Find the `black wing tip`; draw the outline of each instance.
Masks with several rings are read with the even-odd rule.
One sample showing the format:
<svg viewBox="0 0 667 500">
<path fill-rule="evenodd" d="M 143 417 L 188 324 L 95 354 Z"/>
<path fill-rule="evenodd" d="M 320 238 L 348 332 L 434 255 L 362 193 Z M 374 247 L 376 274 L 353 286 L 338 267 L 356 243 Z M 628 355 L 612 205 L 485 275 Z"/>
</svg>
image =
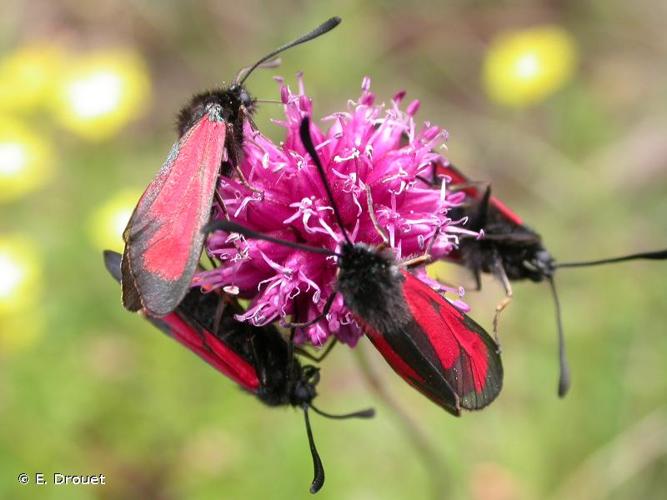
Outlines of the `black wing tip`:
<svg viewBox="0 0 667 500">
<path fill-rule="evenodd" d="M 474 391 L 461 398 L 461 405 L 465 410 L 472 411 L 478 411 L 484 409 L 496 400 L 502 391 L 504 376 L 504 370 L 500 354 L 497 350 L 493 350 L 491 356 L 495 361 L 490 361 L 486 381 L 484 388 L 481 392 Z M 489 341 L 496 343 L 489 335 Z"/>
<path fill-rule="evenodd" d="M 102 253 L 105 266 L 107 270 L 116 280 L 120 282 L 121 278 L 121 263 L 122 255 L 119 253 L 109 249 L 105 249 Z"/>
<path fill-rule="evenodd" d="M 127 280 L 131 280 L 131 277 L 124 278 L 122 266 L 123 258 L 121 254 L 112 250 L 106 249 L 102 251 L 105 266 L 110 275 L 121 285 L 122 289 L 121 301 L 125 309 L 132 312 L 137 312 L 143 309 L 138 293 L 133 285 L 129 286 Z"/>
<path fill-rule="evenodd" d="M 105 260 L 109 258 L 116 258 L 120 261 L 122 254 L 113 250 L 109 249 L 106 249 L 102 252 L 105 259 Z"/>
<path fill-rule="evenodd" d="M 110 250 L 103 250 L 103 256 L 104 264 L 107 271 L 118 283 L 122 283 L 122 257 L 120 253 Z"/>
</svg>

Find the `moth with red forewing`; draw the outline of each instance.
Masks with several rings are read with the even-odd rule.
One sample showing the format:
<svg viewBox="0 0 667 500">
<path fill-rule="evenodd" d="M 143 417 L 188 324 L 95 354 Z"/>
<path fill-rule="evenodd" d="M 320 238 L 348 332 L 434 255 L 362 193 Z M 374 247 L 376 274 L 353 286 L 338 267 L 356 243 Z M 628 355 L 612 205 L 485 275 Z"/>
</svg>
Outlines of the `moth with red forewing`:
<svg viewBox="0 0 667 500">
<path fill-rule="evenodd" d="M 234 316 L 244 311 L 235 298 L 213 292 L 204 294 L 197 288 L 192 288 L 174 311 L 160 318 L 145 314 L 145 319 L 196 354 L 214 368 L 237 383 L 244 390 L 255 395 L 261 402 L 269 406 L 280 406 L 289 405 L 303 409 L 307 432 L 314 465 L 314 477 L 310 490 L 315 494 L 324 484 L 324 470 L 312 436 L 308 413 L 310 407 L 317 413 L 330 418 L 368 418 L 373 416 L 373 410 L 366 410 L 344 415 L 330 415 L 313 406 L 312 400 L 317 396 L 316 386 L 319 381 L 319 369 L 311 365 L 302 366 L 293 353 L 291 346 L 273 325 L 258 327 L 236 320 Z M 105 267 L 118 282 L 121 278 L 121 255 L 115 252 L 104 251 Z"/>
<path fill-rule="evenodd" d="M 472 181 L 452 165 L 439 163 L 434 165 L 434 183 L 439 182 L 439 178 L 445 178 L 451 189 L 458 189 L 465 192 L 468 198 L 463 206 L 452 209 L 451 216 L 456 219 L 468 218 L 466 228 L 476 231 L 485 233 L 481 239 L 465 238 L 461 239 L 459 249 L 447 257 L 467 267 L 472 273 L 477 283 L 477 289 L 481 288 L 481 273 L 492 273 L 503 285 L 508 297 L 498 306 L 494 320 L 494 331 L 497 326 L 498 315 L 507 304 L 512 294 L 511 281 L 528 280 L 535 282 L 548 281 L 555 302 L 558 336 L 560 373 L 557 393 L 562 397 L 567 393 L 570 385 L 569 369 L 566 357 L 559 301 L 554 282 L 554 274 L 557 268 L 590 266 L 641 259 L 659 260 L 667 258 L 667 250 L 634 254 L 613 258 L 582 262 L 557 263 L 542 243 L 542 238 L 537 232 L 525 225 L 521 217 L 492 195 L 488 186 L 484 189 L 480 188 L 481 183 Z"/>
<path fill-rule="evenodd" d="M 174 145 L 161 169 L 142 195 L 123 234 L 125 245 L 122 262 L 122 298 L 124 306 L 131 311 L 145 310 L 151 316 L 163 316 L 173 311 L 188 291 L 202 251 L 204 236 L 199 230 L 209 219 L 218 178 L 221 172 L 230 174 L 235 168 L 244 181 L 238 168 L 242 155 L 243 133 L 244 122 L 251 119 L 256 103 L 244 86 L 244 82 L 256 68 L 275 60 L 277 55 L 287 49 L 315 38 L 331 30 L 340 23 L 340 18 L 333 17 L 311 32 L 273 51 L 246 70 L 241 71 L 231 86 L 195 95 L 180 113 L 178 121 L 179 140 Z"/>
<path fill-rule="evenodd" d="M 347 244 L 342 245 L 337 287 L 371 341 L 396 372 L 424 395 L 451 413 L 458 416 L 462 408 L 469 410 L 481 409 L 493 401 L 501 390 L 503 373 L 498 348 L 494 341 L 478 324 L 409 272 L 399 268 L 391 255 L 360 244 Z"/>
<path fill-rule="evenodd" d="M 345 230 L 320 161 L 311 139 L 309 119 L 304 117 L 300 130 L 301 140 L 317 168 L 332 207 L 334 216 L 345 239 L 337 253 L 332 253 L 327 250 L 279 240 L 250 230 L 230 221 L 220 221 L 209 224 L 205 231 L 221 230 L 243 234 L 248 237 L 269 240 L 305 250 L 336 255 L 339 269 L 336 288 L 373 344 L 397 373 L 420 392 L 452 414 L 458 416 L 462 409 L 475 410 L 485 407 L 495 399 L 501 390 L 503 374 L 502 364 L 496 343 L 479 325 L 436 292 L 405 269 L 400 268 L 389 249 L 374 248 L 361 243 L 353 243 Z"/>
</svg>

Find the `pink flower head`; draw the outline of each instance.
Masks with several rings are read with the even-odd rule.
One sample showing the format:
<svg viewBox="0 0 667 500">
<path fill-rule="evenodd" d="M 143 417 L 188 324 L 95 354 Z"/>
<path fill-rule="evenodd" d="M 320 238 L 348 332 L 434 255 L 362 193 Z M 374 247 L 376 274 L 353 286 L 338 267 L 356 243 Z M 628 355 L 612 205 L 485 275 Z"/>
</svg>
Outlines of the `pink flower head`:
<svg viewBox="0 0 667 500">
<path fill-rule="evenodd" d="M 397 93 L 388 106 L 375 104 L 375 96 L 370 90 L 370 79 L 364 78 L 360 99 L 348 103 L 347 110 L 323 118 L 320 125 L 313 121 L 311 127 L 313 141 L 323 164 L 347 233 L 353 241 L 376 245 L 382 242 L 382 237 L 369 214 L 372 210 L 398 260 L 430 252 L 434 260 L 447 255 L 457 244 L 460 233 L 469 233 L 447 217 L 448 209 L 461 203 L 465 193 L 447 193 L 444 187 L 435 189 L 424 180 L 432 178 L 432 162 L 444 159 L 435 151 L 446 141 L 446 131 L 426 122 L 418 129 L 413 118 L 419 107 L 419 101 L 411 102 L 404 111 L 399 108 L 406 93 Z M 299 136 L 299 127 L 303 117 L 312 115 L 312 101 L 305 93 L 302 77 L 298 76 L 298 92 L 294 93 L 279 79 L 285 119 L 276 123 L 286 130 L 285 142 L 278 145 L 248 125 L 245 130 L 244 159 L 240 167 L 247 183 L 235 177 L 221 177 L 218 193 L 228 217 L 241 225 L 277 238 L 335 250 L 344 240 L 342 231 L 336 222 L 321 179 Z M 247 311 L 237 318 L 259 326 L 275 321 L 307 322 L 321 315 L 328 298 L 335 293 L 337 265 L 334 258 L 288 247 L 280 244 L 216 232 L 208 240 L 208 253 L 222 263 L 219 268 L 198 274 L 195 283 L 209 289 L 223 287 L 251 301 Z M 296 341 L 322 345 L 331 334 L 351 346 L 355 345 L 362 332 L 339 294 L 325 318 L 297 332 Z M 216 217 L 225 217 L 223 210 L 218 210 Z"/>
</svg>

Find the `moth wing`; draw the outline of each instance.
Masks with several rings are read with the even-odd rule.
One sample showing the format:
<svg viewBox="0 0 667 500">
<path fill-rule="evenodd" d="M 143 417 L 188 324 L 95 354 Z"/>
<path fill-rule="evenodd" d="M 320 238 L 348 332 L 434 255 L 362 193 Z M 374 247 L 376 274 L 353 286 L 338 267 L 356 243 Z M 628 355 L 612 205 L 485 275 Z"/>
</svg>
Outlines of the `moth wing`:
<svg viewBox="0 0 667 500">
<path fill-rule="evenodd" d="M 189 129 L 173 147 L 164 165 L 142 195 L 124 232 L 125 248 L 122 267 L 123 302 L 127 309 L 136 311 L 142 308 L 152 316 L 162 316 L 174 310 L 188 291 L 200 257 L 205 237 L 200 230 L 208 221 L 221 163 L 226 157 L 225 145 L 227 126 L 223 119 L 207 114 Z"/>
<path fill-rule="evenodd" d="M 455 188 L 459 187 L 469 196 L 474 199 L 481 199 L 483 194 L 479 188 L 480 183 L 471 180 L 457 168 L 450 164 L 446 165 L 440 162 L 434 164 L 434 181 L 437 176 L 446 176 L 450 178 L 450 186 Z M 523 219 L 500 200 L 492 195 L 489 200 L 489 205 L 494 208 L 505 218 L 517 225 L 523 225 Z"/>
<path fill-rule="evenodd" d="M 498 346 L 483 328 L 423 282 L 409 273 L 404 272 L 405 280 L 403 288 L 405 300 L 419 328 L 422 337 L 419 341 L 433 347 L 425 353 L 431 364 L 437 367 L 439 373 L 460 400 L 461 407 L 470 410 L 480 409 L 491 403 L 498 395 L 502 387 L 503 369 Z"/>
<path fill-rule="evenodd" d="M 197 289 L 193 289 L 188 292 L 184 301 L 175 311 L 160 318 L 154 317 L 144 313 L 144 317 L 152 324 L 164 333 L 180 343 L 220 372 L 248 391 L 255 392 L 259 389 L 259 378 L 253 365 L 224 341 L 224 335 L 217 336 L 201 326 L 210 321 L 220 297 L 210 294 L 203 294 Z M 107 250 L 104 254 L 105 265 L 110 274 L 119 282 L 121 278 L 121 255 L 115 252 Z M 206 318 L 199 317 L 206 314 Z"/>
</svg>

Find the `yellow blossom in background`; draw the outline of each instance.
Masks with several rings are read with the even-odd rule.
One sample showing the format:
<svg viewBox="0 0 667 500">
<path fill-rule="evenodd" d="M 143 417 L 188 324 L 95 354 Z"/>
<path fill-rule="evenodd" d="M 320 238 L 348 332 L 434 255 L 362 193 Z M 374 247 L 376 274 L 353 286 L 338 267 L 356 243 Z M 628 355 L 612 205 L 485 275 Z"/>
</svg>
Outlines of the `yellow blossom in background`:
<svg viewBox="0 0 667 500">
<path fill-rule="evenodd" d="M 491 43 L 484 62 L 483 75 L 483 83 L 489 98 L 500 104 L 519 107 L 528 105 L 541 101 L 562 87 L 573 75 L 577 60 L 576 45 L 571 35 L 560 27 L 554 26 L 544 26 L 525 30 L 506 33 L 499 36 Z"/>
<path fill-rule="evenodd" d="M 0 354 L 16 352 L 29 346 L 38 338 L 40 333 L 44 330 L 45 323 L 45 319 L 41 311 L 40 302 L 36 301 L 29 306 L 8 313 L 0 314 Z"/>
<path fill-rule="evenodd" d="M 0 235 L 0 317 L 24 308 L 32 304 L 38 299 L 41 288 L 41 267 L 40 260 L 33 244 L 24 237 L 13 235 Z"/>
<path fill-rule="evenodd" d="M 145 109 L 150 95 L 150 81 L 147 67 L 138 54 L 127 51 L 98 52 L 77 58 L 73 58 L 56 91 L 57 97 L 55 105 L 56 116 L 62 125 L 79 135 L 90 140 L 102 140 L 113 135 L 129 122 L 140 116 Z"/>
<path fill-rule="evenodd" d="M 122 238 L 122 234 L 141 194 L 141 191 L 125 190 L 114 195 L 106 201 L 94 211 L 89 221 L 89 235 L 94 245 L 101 250 L 108 249 L 122 251 L 124 246 Z"/>
<path fill-rule="evenodd" d="M 31 110 L 42 105 L 52 96 L 62 71 L 65 56 L 63 49 L 55 45 L 32 45 L 19 48 L 13 52 L 5 55 L 0 59 L 0 111 L 12 110 L 17 111 Z"/>
<path fill-rule="evenodd" d="M 52 149 L 46 140 L 32 132 L 28 128 L 13 120 L 0 116 L 0 203 L 14 200 L 44 185 L 52 177 L 53 154 Z"/>
</svg>

